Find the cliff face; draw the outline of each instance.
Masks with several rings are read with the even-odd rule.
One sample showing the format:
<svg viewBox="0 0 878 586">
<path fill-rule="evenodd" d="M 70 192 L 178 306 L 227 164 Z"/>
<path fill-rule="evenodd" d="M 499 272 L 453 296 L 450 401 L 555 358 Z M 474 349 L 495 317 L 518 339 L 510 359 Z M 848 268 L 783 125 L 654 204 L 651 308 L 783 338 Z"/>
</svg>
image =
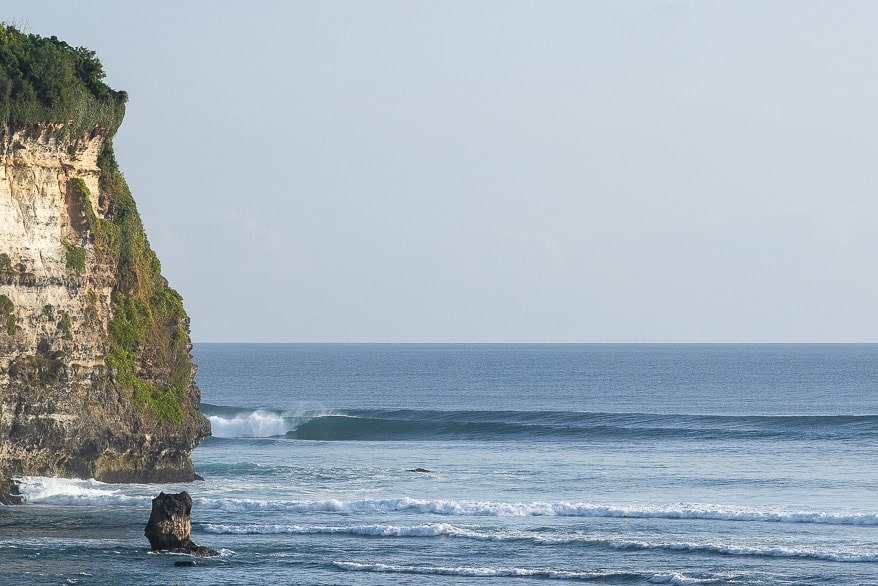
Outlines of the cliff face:
<svg viewBox="0 0 878 586">
<path fill-rule="evenodd" d="M 190 453 L 209 432 L 209 422 L 196 411 L 200 395 L 192 380 L 195 369 L 191 362 L 188 323 L 181 300 L 159 273 L 160 267 L 145 238 L 134 203 L 115 162 L 107 131 L 98 127 L 75 137 L 60 124 L 38 123 L 0 127 L 0 475 L 59 475 L 119 482 L 191 481 L 195 476 Z"/>
</svg>

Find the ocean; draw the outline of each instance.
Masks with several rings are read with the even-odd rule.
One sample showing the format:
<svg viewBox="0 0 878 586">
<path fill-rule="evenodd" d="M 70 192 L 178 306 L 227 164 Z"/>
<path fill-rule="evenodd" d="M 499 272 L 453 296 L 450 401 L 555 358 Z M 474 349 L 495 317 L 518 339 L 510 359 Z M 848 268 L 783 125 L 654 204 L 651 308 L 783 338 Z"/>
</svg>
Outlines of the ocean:
<svg viewBox="0 0 878 586">
<path fill-rule="evenodd" d="M 307 584 L 356 586 L 370 584 L 515 584 L 581 582 L 600 584 L 878 584 L 878 345 L 663 345 L 197 344 L 194 350 L 204 414 L 211 419 L 213 431 L 192 456 L 204 481 L 186 485 L 111 485 L 89 480 L 21 477 L 25 505 L 0 508 L 0 584 Z M 222 552 L 191 567 L 175 567 L 181 556 L 149 553 L 143 533 L 153 495 L 182 490 L 193 495 L 192 540 Z"/>
</svg>

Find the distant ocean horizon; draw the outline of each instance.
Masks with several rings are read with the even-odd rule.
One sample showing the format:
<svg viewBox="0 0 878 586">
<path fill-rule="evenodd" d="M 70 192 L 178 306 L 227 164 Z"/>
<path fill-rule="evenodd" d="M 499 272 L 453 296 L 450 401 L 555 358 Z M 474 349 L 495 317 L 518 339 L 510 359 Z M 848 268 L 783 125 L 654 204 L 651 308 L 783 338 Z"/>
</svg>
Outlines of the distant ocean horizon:
<svg viewBox="0 0 878 586">
<path fill-rule="evenodd" d="M 878 573 L 878 508 L 874 498 L 878 473 L 878 344 L 585 344 L 227 343 L 195 343 L 202 412 L 210 419 L 214 433 L 193 452 L 196 468 L 206 481 L 187 485 L 109 485 L 96 482 L 34 477 L 20 479 L 27 504 L 1 510 L 0 583 L 155 584 L 439 584 L 524 584 L 537 580 L 607 584 L 875 584 Z M 142 534 L 152 495 L 184 489 L 193 494 L 193 539 L 222 553 L 191 568 L 174 567 L 175 556 L 149 554 Z"/>
<path fill-rule="evenodd" d="M 251 345 L 255 346 L 276 345 L 312 345 L 316 346 L 337 345 L 376 345 L 399 346 L 407 345 L 418 346 L 428 345 L 445 346 L 558 346 L 871 346 L 878 345 L 878 342 L 848 341 L 769 341 L 765 342 L 733 341 L 653 341 L 640 342 L 618 341 L 581 342 L 577 341 L 388 341 L 235 341 L 197 340 L 193 339 L 193 346 L 224 345 Z"/>
</svg>

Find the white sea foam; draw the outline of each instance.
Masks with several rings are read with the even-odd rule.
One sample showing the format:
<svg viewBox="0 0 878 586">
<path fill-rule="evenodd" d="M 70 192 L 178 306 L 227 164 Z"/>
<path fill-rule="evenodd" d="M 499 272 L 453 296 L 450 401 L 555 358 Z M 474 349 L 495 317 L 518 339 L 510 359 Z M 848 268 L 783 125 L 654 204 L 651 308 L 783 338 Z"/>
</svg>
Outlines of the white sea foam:
<svg viewBox="0 0 878 586">
<path fill-rule="evenodd" d="M 670 574 L 656 574 L 649 578 L 648 582 L 654 584 L 669 584 L 672 586 L 690 586 L 694 585 L 718 583 L 725 580 L 717 578 L 697 578 L 691 577 L 678 573 Z"/>
<path fill-rule="evenodd" d="M 452 566 L 423 566 L 399 565 L 376 563 L 365 563 L 346 561 L 333 561 L 334 566 L 342 569 L 352 571 L 384 573 L 397 573 L 427 575 L 440 575 L 470 577 L 530 577 L 548 579 L 573 580 L 589 580 L 619 576 L 617 572 L 597 572 L 575 571 L 547 568 L 490 567 Z"/>
<path fill-rule="evenodd" d="M 208 417 L 211 423 L 212 434 L 217 437 L 228 438 L 242 438 L 271 437 L 284 435 L 291 429 L 284 417 L 279 414 L 268 411 L 259 410 L 239 415 L 232 418 L 228 418 L 217 415 L 212 415 Z"/>
<path fill-rule="evenodd" d="M 673 551 L 698 552 L 737 556 L 785 557 L 792 558 L 803 558 L 842 562 L 873 562 L 878 561 L 878 550 L 858 551 L 849 550 L 843 551 L 830 551 L 811 548 L 797 548 L 777 546 L 745 546 L 711 543 L 671 542 L 618 541 L 610 543 L 612 547 L 619 549 L 661 549 Z"/>
<path fill-rule="evenodd" d="M 579 544 L 596 545 L 622 550 L 661 550 L 706 553 L 735 556 L 748 556 L 802 558 L 841 562 L 878 562 L 878 550 L 828 550 L 774 546 L 743 546 L 731 544 L 713 543 L 650 541 L 608 541 L 597 535 L 574 534 L 546 536 L 542 534 L 517 530 L 477 530 L 459 527 L 446 523 L 407 526 L 385 525 L 362 525 L 340 526 L 272 524 L 206 524 L 202 527 L 207 533 L 244 535 L 251 534 L 276 534 L 309 535 L 317 534 L 389 537 L 453 537 L 486 541 L 529 541 L 541 545 L 558 545 Z"/>
<path fill-rule="evenodd" d="M 272 500 L 228 498 L 198 497 L 194 499 L 199 508 L 235 512 L 257 511 L 347 513 L 400 512 L 458 517 L 474 516 L 507 517 L 546 516 L 596 518 L 651 518 L 845 525 L 878 526 L 878 513 L 805 511 L 774 509 L 751 509 L 718 505 L 690 504 L 666 505 L 608 505 L 588 503 L 514 502 L 427 500 L 409 498 L 346 500 L 333 499 L 321 500 Z M 134 490 L 124 485 L 102 483 L 94 480 L 81 480 L 46 477 L 21 477 L 16 479 L 25 502 L 57 505 L 88 506 L 118 505 L 149 506 L 152 497 L 141 494 L 129 494 Z"/>
<path fill-rule="evenodd" d="M 206 524 L 202 527 L 207 533 L 228 534 L 279 534 L 310 535 L 314 534 L 370 536 L 383 537 L 432 537 L 445 536 L 464 537 L 474 539 L 492 539 L 489 535 L 475 531 L 458 527 L 445 523 L 408 526 L 380 525 L 326 526 L 321 525 L 310 526 L 279 524 L 237 525 L 215 524 Z"/>
<path fill-rule="evenodd" d="M 544 516 L 598 518 L 641 518 L 694 519 L 728 521 L 772 522 L 878 526 L 878 513 L 832 513 L 816 511 L 795 511 L 764 509 L 749 509 L 719 505 L 607 505 L 587 503 L 513 502 L 423 500 L 404 497 L 395 499 L 372 499 L 348 501 L 333 499 L 314 501 L 277 501 L 250 499 L 199 499 L 200 506 L 233 512 L 254 511 L 324 512 L 331 513 L 404 512 L 452 516 L 483 516 L 506 517 Z"/>
<path fill-rule="evenodd" d="M 41 504 L 85 506 L 119 505 L 148 506 L 151 501 L 150 497 L 126 495 L 119 485 L 106 484 L 95 480 L 83 480 L 48 477 L 20 477 L 15 479 L 26 503 Z"/>
</svg>

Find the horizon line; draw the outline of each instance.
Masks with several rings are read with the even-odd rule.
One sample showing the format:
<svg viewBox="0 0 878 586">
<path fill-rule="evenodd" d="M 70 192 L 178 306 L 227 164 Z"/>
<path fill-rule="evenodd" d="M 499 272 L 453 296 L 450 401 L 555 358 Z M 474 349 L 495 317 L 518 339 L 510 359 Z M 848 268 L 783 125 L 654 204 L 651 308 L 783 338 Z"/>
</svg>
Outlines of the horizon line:
<svg viewBox="0 0 878 586">
<path fill-rule="evenodd" d="M 192 340 L 193 345 L 202 344 L 207 344 L 290 345 L 878 345 L 878 341 L 616 341 L 610 342 L 600 341 L 596 342 L 544 341 L 399 341 L 227 341 L 205 340 L 200 341 Z"/>
</svg>

